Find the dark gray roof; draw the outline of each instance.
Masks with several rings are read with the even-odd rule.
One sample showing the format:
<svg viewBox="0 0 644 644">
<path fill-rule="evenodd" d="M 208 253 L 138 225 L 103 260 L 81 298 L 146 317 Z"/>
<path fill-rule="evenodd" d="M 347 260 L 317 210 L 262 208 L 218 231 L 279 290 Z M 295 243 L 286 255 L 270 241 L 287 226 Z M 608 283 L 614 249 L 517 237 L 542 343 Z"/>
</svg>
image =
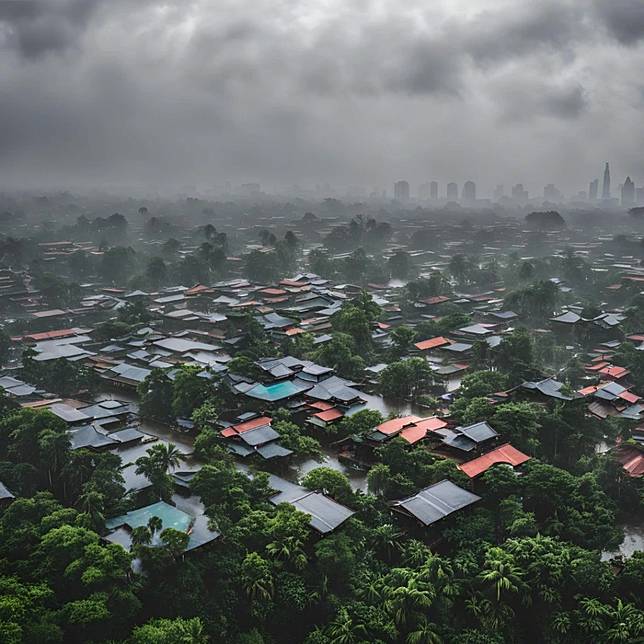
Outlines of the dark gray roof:
<svg viewBox="0 0 644 644">
<path fill-rule="evenodd" d="M 271 442 L 267 444 L 262 445 L 257 448 L 257 453 L 263 458 L 268 460 L 269 459 L 290 456 L 293 452 L 293 451 L 282 446 L 277 442 Z"/>
<path fill-rule="evenodd" d="M 311 492 L 298 485 L 271 474 L 269 478 L 269 486 L 275 490 L 279 490 L 277 494 L 270 499 L 272 503 L 277 504 L 287 502 L 310 516 L 310 525 L 319 532 L 323 534 L 331 532 L 347 519 L 355 513 L 353 511 L 327 497 L 323 494 L 318 492 Z"/>
<path fill-rule="evenodd" d="M 427 526 L 432 524 L 459 510 L 480 500 L 479 496 L 461 488 L 448 480 L 444 480 L 422 490 L 415 495 L 393 503 L 394 507 L 402 509 L 416 518 Z"/>
<path fill-rule="evenodd" d="M 482 442 L 498 436 L 498 434 L 486 421 L 482 421 L 465 427 L 458 427 L 455 431 L 460 432 L 470 439 L 476 442 Z"/>
<path fill-rule="evenodd" d="M 104 433 L 99 431 L 93 425 L 89 425 L 68 431 L 68 435 L 70 440 L 70 446 L 72 450 L 87 448 L 99 449 L 107 446 L 111 446 L 117 443 L 114 439 Z"/>
<path fill-rule="evenodd" d="M 525 382 L 520 385 L 521 388 L 529 390 L 535 390 L 541 393 L 542 395 L 562 400 L 571 400 L 574 398 L 560 392 L 560 390 L 563 386 L 563 383 L 557 381 L 551 378 L 549 378 L 536 382 Z"/>
<path fill-rule="evenodd" d="M 265 425 L 239 434 L 239 438 L 245 443 L 250 446 L 258 446 L 279 439 L 280 435 L 269 425 Z"/>
</svg>

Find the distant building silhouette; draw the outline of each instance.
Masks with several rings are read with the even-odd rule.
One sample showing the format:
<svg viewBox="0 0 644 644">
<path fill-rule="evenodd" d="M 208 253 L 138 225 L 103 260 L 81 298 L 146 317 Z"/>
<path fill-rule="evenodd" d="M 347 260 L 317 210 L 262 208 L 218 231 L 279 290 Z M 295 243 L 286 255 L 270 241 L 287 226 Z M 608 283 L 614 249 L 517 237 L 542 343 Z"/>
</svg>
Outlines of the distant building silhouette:
<svg viewBox="0 0 644 644">
<path fill-rule="evenodd" d="M 433 180 L 430 184 L 430 199 L 435 200 L 439 199 L 438 198 L 438 191 L 439 189 L 438 182 L 434 181 Z"/>
<path fill-rule="evenodd" d="M 609 164 L 610 163 L 606 162 L 603 176 L 602 195 L 602 200 L 609 200 L 611 195 L 610 190 L 610 175 Z"/>
<path fill-rule="evenodd" d="M 622 187 L 621 192 L 621 202 L 623 206 L 632 206 L 635 201 L 635 186 L 633 182 L 628 175 Z"/>
<path fill-rule="evenodd" d="M 408 181 L 403 180 L 397 181 L 394 185 L 394 199 L 401 201 L 408 201 L 410 197 L 410 187 Z"/>
<path fill-rule="evenodd" d="M 458 201 L 458 186 L 455 182 L 451 182 L 447 184 L 446 192 L 446 196 L 448 201 Z"/>
<path fill-rule="evenodd" d="M 528 191 L 524 189 L 523 184 L 519 183 L 512 187 L 512 198 L 517 201 L 522 202 L 528 201 L 529 197 Z"/>
<path fill-rule="evenodd" d="M 595 179 L 591 181 L 589 185 L 588 198 L 591 201 L 595 201 L 597 200 L 598 192 L 598 179 Z"/>
<path fill-rule="evenodd" d="M 555 202 L 560 202 L 563 196 L 561 192 L 558 190 L 554 184 L 549 184 L 544 187 L 544 199 L 548 201 Z"/>
<path fill-rule="evenodd" d="M 472 181 L 466 181 L 464 184 L 462 194 L 463 201 L 471 203 L 476 200 L 476 184 Z"/>
<path fill-rule="evenodd" d="M 644 188 L 637 188 L 636 191 L 636 202 L 638 206 L 640 206 L 644 205 Z"/>
</svg>

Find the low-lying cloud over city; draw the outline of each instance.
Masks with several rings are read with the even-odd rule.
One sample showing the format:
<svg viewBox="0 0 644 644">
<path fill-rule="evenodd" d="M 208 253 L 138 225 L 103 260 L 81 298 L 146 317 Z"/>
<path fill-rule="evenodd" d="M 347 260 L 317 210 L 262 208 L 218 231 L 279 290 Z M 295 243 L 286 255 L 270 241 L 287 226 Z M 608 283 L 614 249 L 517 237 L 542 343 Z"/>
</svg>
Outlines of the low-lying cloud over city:
<svg viewBox="0 0 644 644">
<path fill-rule="evenodd" d="M 205 186 L 231 181 L 256 181 L 275 186 L 324 182 L 378 186 L 403 176 L 415 181 L 472 179 L 482 186 L 521 181 L 528 185 L 554 182 L 568 192 L 583 189 L 610 159 L 616 175 L 644 179 L 641 125 L 644 107 L 644 4 L 639 0 L 490 0 L 395 1 L 391 0 L 256 0 L 252 2 L 192 0 L 3 0 L 0 4 L 0 179 L 1 187 L 138 185 L 154 187 Z"/>
</svg>

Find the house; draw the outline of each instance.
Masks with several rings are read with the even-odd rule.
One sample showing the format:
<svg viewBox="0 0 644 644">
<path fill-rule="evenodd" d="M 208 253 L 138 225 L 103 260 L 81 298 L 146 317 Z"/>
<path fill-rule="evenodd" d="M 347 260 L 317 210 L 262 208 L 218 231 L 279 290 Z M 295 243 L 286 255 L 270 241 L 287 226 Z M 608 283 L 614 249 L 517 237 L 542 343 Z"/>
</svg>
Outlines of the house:
<svg viewBox="0 0 644 644">
<path fill-rule="evenodd" d="M 476 450 L 498 437 L 498 433 L 486 421 L 482 421 L 465 427 L 457 427 L 453 429 L 445 428 L 436 430 L 435 435 L 442 437 L 441 443 L 446 447 L 462 453 L 468 453 Z"/>
<path fill-rule="evenodd" d="M 188 534 L 189 540 L 184 552 L 189 552 L 201 547 L 218 539 L 222 535 L 217 531 L 211 530 L 208 526 L 208 521 L 206 517 L 195 517 L 180 509 L 163 501 L 155 503 L 106 520 L 105 525 L 109 531 L 103 538 L 109 542 L 118 544 L 130 551 L 132 547 L 132 532 L 135 528 L 148 526 L 149 521 L 153 517 L 160 519 L 162 523 L 161 531 L 155 535 L 151 544 L 153 546 L 163 545 L 159 535 L 165 528 L 171 528 Z"/>
<path fill-rule="evenodd" d="M 567 401 L 573 400 L 576 396 L 566 394 L 561 391 L 564 386 L 564 383 L 559 382 L 552 378 L 547 378 L 543 380 L 534 382 L 526 381 L 511 391 L 523 391 L 535 397 L 544 398 Z"/>
<path fill-rule="evenodd" d="M 484 473 L 493 466 L 497 464 L 505 464 L 515 468 L 530 460 L 530 457 L 516 449 L 511 444 L 506 443 L 489 452 L 457 466 L 470 478 L 475 478 Z"/>
<path fill-rule="evenodd" d="M 447 423 L 441 419 L 436 417 L 421 418 L 415 415 L 403 416 L 405 417 L 394 418 L 386 421 L 377 426 L 367 439 L 379 444 L 398 436 L 402 438 L 410 444 L 414 444 L 425 438 L 429 432 L 434 432 L 447 427 Z"/>
<path fill-rule="evenodd" d="M 395 501 L 390 505 L 394 511 L 415 519 L 426 527 L 434 524 L 452 514 L 479 501 L 480 497 L 464 489 L 445 479 L 420 491 L 416 494 L 405 499 Z"/>
<path fill-rule="evenodd" d="M 331 533 L 355 513 L 350 509 L 338 503 L 320 492 L 310 491 L 300 486 L 273 475 L 269 479 L 269 487 L 278 492 L 269 499 L 275 505 L 282 503 L 288 503 L 309 516 L 311 527 L 322 535 Z"/>
</svg>

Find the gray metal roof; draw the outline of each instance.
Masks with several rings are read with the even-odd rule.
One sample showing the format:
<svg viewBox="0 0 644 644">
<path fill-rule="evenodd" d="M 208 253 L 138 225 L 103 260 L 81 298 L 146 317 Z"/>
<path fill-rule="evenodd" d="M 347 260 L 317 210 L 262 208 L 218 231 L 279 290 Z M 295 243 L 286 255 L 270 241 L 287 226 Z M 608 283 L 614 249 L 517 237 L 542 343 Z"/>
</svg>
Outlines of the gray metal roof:
<svg viewBox="0 0 644 644">
<path fill-rule="evenodd" d="M 402 508 L 427 526 L 432 524 L 461 509 L 479 501 L 481 497 L 461 488 L 448 480 L 444 480 L 422 490 L 415 495 L 393 503 L 394 507 Z"/>
</svg>

